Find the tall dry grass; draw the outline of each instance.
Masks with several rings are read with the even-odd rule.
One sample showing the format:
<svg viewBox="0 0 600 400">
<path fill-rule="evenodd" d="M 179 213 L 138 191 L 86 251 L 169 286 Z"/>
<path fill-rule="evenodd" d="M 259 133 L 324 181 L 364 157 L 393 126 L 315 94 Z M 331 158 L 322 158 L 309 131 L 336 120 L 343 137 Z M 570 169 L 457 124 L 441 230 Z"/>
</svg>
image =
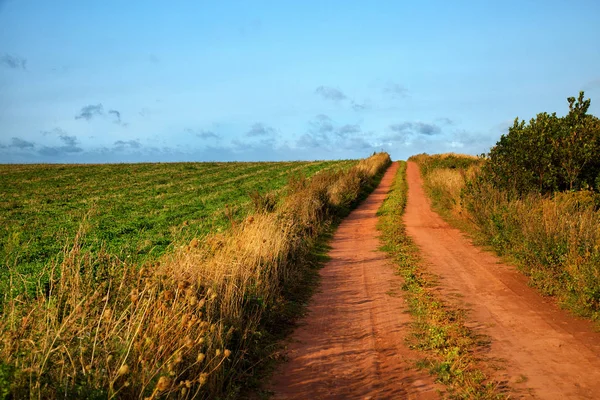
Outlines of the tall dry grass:
<svg viewBox="0 0 600 400">
<path fill-rule="evenodd" d="M 480 234 L 486 243 L 492 245 L 499 254 L 511 257 L 523 272 L 530 277 L 530 282 L 544 294 L 556 296 L 563 304 L 576 313 L 600 321 L 600 194 L 590 191 L 560 192 L 550 196 L 531 194 L 523 196 L 497 189 L 478 176 L 479 164 L 448 168 L 434 156 L 420 155 L 414 159 L 421 166 L 426 188 L 438 210 L 446 217 L 458 218 Z"/>
<path fill-rule="evenodd" d="M 484 182 L 478 182 L 476 186 L 472 185 L 464 192 L 463 200 L 472 219 L 498 253 L 510 256 L 516 260 L 521 270 L 530 277 L 530 282 L 544 294 L 556 296 L 560 301 L 578 314 L 590 317 L 595 320 L 600 320 L 600 197 L 597 193 L 586 191 L 556 193 L 552 196 L 544 196 L 532 194 L 519 198 L 503 192 Z"/>
<path fill-rule="evenodd" d="M 463 206 L 461 198 L 461 194 L 468 181 L 473 180 L 481 166 L 482 160 L 477 157 L 469 155 L 463 155 L 455 153 L 444 153 L 435 155 L 421 154 L 411 157 L 409 160 L 417 163 L 420 167 L 423 176 L 425 189 L 429 194 L 435 208 L 447 217 L 460 217 L 463 213 Z"/>
<path fill-rule="evenodd" d="M 83 230 L 68 249 L 62 263 L 52 266 L 50 285 L 40 287 L 36 296 L 21 295 L 5 301 L 0 320 L 0 397 L 31 398 L 235 398 L 242 380 L 251 377 L 264 352 L 269 332 L 265 321 L 277 317 L 286 303 L 285 290 L 296 282 L 307 267 L 307 257 L 318 239 L 334 220 L 345 214 L 373 186 L 375 178 L 390 165 L 389 154 L 379 153 L 361 161 L 348 171 L 319 173 L 310 180 L 301 178 L 291 179 L 287 194 L 279 204 L 264 202 L 255 194 L 258 211 L 224 233 L 198 238 L 180 245 L 154 265 L 134 266 L 105 253 L 93 258 L 78 247 Z"/>
</svg>

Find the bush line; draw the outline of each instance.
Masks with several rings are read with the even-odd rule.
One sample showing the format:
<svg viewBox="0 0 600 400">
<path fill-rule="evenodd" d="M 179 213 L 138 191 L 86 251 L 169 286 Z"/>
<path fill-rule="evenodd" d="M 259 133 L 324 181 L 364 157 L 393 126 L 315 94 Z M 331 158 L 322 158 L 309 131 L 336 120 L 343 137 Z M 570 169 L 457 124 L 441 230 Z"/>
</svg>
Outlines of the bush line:
<svg viewBox="0 0 600 400">
<path fill-rule="evenodd" d="M 104 251 L 92 257 L 79 247 L 86 230 L 84 224 L 61 263 L 49 267 L 50 283 L 39 288 L 35 296 L 23 294 L 6 300 L 0 323 L 0 398 L 236 398 L 245 383 L 250 381 L 268 354 L 267 347 L 273 345 L 273 332 L 278 323 L 288 318 L 294 291 L 311 267 L 311 253 L 334 222 L 349 212 L 373 187 L 391 162 L 388 153 L 377 153 L 346 171 L 318 173 L 309 180 L 299 177 L 290 180 L 286 195 L 276 203 L 269 195 L 251 194 L 256 212 L 225 232 L 191 240 L 163 257 L 160 261 L 143 267 L 128 264 Z"/>
</svg>

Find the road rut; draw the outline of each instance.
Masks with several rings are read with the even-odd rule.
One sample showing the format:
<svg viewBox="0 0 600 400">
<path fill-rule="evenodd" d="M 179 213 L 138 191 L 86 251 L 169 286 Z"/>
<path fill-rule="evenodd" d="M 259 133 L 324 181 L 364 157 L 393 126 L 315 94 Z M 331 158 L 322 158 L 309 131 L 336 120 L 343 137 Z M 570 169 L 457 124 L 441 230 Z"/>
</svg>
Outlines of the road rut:
<svg viewBox="0 0 600 400">
<path fill-rule="evenodd" d="M 388 192 L 399 165 L 395 162 L 387 171 L 377 189 L 340 224 L 331 242 L 330 259 L 321 271 L 320 291 L 313 296 L 306 318 L 293 334 L 288 350 L 289 361 L 282 364 L 274 376 L 270 388 L 275 394 L 274 399 L 385 399 L 438 398 L 437 386 L 425 371 L 414 371 L 414 361 L 418 357 L 405 346 L 405 337 L 409 329 L 410 319 L 401 296 L 389 292 L 394 290 L 399 291 L 401 279 L 395 275 L 393 265 L 379 248 L 376 213 Z"/>
</svg>

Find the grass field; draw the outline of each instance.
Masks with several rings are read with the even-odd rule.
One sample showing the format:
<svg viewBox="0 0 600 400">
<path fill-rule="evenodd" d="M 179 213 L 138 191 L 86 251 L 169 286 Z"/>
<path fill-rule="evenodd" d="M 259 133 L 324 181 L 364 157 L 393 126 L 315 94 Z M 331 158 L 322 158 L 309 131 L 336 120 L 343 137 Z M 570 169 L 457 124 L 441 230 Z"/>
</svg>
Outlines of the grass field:
<svg viewBox="0 0 600 400">
<path fill-rule="evenodd" d="M 155 164 L 61 165 L 0 165 L 0 294 L 0 299 L 6 288 L 7 274 L 10 269 L 25 277 L 36 276 L 49 262 L 59 261 L 65 246 L 70 246 L 83 221 L 85 233 L 80 243 L 84 251 L 97 252 L 101 247 L 106 252 L 128 261 L 138 263 L 161 256 L 175 240 L 184 240 L 222 230 L 231 225 L 230 219 L 240 219 L 252 209 L 251 192 L 263 193 L 280 190 L 293 175 L 311 176 L 318 171 L 334 169 L 348 169 L 358 161 L 342 161 L 243 163 L 177 163 Z"/>
</svg>

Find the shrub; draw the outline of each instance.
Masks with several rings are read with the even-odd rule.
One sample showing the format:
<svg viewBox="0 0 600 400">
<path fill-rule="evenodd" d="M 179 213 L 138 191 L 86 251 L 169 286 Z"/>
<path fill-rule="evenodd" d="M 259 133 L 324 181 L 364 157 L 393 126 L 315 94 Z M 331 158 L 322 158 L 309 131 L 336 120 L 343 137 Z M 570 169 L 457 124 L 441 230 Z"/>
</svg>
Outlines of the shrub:
<svg viewBox="0 0 600 400">
<path fill-rule="evenodd" d="M 487 155 L 488 161 L 484 166 L 481 179 L 491 182 L 496 187 L 519 196 L 531 192 L 546 193 L 584 188 L 593 188 L 600 190 L 597 180 L 600 170 L 600 120 L 594 116 L 587 114 L 591 101 L 584 99 L 584 92 L 580 92 L 578 99 L 568 97 L 569 111 L 565 117 L 557 117 L 556 114 L 540 113 L 527 124 L 517 118 L 507 134 L 503 135 Z"/>
</svg>

